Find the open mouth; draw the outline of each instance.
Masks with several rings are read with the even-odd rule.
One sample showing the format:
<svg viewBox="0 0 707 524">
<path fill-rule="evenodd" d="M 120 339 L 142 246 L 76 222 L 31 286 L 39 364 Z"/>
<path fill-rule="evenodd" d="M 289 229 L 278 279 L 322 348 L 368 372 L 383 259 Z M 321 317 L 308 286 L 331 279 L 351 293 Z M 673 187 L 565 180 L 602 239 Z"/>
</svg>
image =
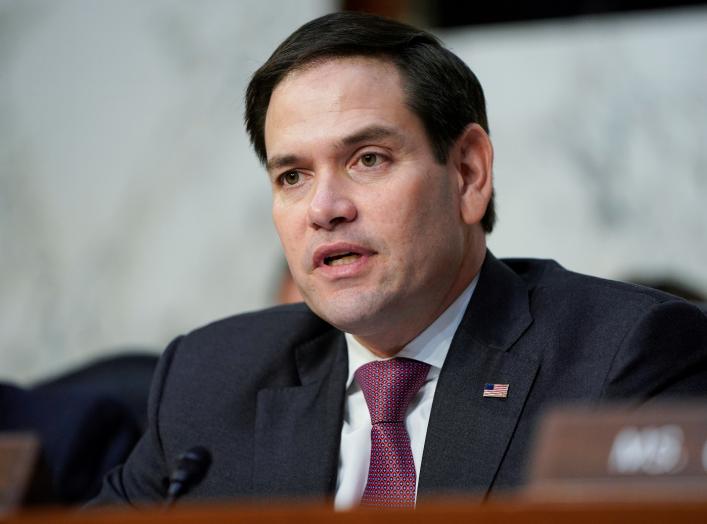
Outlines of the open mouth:
<svg viewBox="0 0 707 524">
<path fill-rule="evenodd" d="M 337 243 L 325 244 L 318 247 L 313 254 L 312 265 L 313 268 L 336 268 L 340 266 L 339 271 L 335 271 L 331 274 L 341 274 L 345 266 L 352 266 L 344 271 L 354 271 L 356 267 L 361 267 L 367 258 L 377 253 L 364 246 L 347 242 L 335 242 Z"/>
<path fill-rule="evenodd" d="M 361 258 L 360 254 L 352 252 L 343 253 L 329 256 L 324 258 L 324 264 L 328 266 L 336 266 L 350 264 Z"/>
</svg>

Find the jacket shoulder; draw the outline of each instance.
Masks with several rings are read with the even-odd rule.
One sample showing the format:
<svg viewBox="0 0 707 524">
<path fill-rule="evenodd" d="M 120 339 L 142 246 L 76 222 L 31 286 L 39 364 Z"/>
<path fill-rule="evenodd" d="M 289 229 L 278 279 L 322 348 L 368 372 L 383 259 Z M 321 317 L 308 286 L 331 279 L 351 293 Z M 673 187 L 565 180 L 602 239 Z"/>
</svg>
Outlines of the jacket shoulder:
<svg viewBox="0 0 707 524">
<path fill-rule="evenodd" d="M 267 309 L 239 314 L 215 321 L 190 332 L 184 337 L 186 341 L 201 341 L 206 340 L 229 343 L 237 340 L 240 345 L 256 344 L 260 347 L 265 346 L 270 342 L 277 341 L 278 345 L 296 345 L 318 336 L 334 328 L 317 316 L 303 303 L 298 303 L 272 307 Z"/>
<path fill-rule="evenodd" d="M 509 258 L 500 260 L 525 282 L 531 293 L 551 294 L 558 301 L 569 301 L 579 305 L 584 305 L 588 302 L 610 302 L 616 306 L 633 304 L 637 307 L 646 307 L 672 301 L 684 302 L 683 299 L 658 290 L 635 284 L 597 277 L 571 271 L 566 269 L 554 260 L 542 259 Z"/>
<path fill-rule="evenodd" d="M 559 383 L 564 384 L 565 395 L 571 396 L 570 391 L 577 390 L 577 398 L 646 398 L 661 395 L 707 395 L 707 318 L 699 308 L 681 298 L 647 287 L 584 275 L 566 270 L 554 261 L 516 259 L 504 261 L 527 285 L 533 324 L 531 337 L 543 355 L 545 375 L 551 379 L 554 387 L 548 383 L 545 388 L 554 391 Z"/>
<path fill-rule="evenodd" d="M 176 339 L 171 366 L 173 372 L 177 368 L 187 374 L 217 376 L 222 373 L 244 375 L 260 372 L 267 376 L 278 375 L 284 370 L 292 370 L 294 365 L 294 348 L 335 332 L 335 328 L 318 317 L 305 305 L 299 304 L 280 306 L 236 315 L 219 320 L 198 328 Z"/>
</svg>

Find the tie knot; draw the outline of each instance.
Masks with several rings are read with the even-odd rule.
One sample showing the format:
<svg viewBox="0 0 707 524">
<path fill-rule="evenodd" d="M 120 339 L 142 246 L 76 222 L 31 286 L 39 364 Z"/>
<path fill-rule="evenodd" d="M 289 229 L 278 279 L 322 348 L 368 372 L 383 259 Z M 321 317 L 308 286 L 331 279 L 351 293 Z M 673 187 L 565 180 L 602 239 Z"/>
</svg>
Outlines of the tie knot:
<svg viewBox="0 0 707 524">
<path fill-rule="evenodd" d="M 368 406 L 372 424 L 383 422 L 399 422 L 403 421 L 407 407 L 424 382 L 430 367 L 428 364 L 411 359 L 401 358 L 395 358 L 390 360 L 380 361 L 373 361 L 358 368 L 355 373 L 355 378 L 362 390 Z"/>
</svg>

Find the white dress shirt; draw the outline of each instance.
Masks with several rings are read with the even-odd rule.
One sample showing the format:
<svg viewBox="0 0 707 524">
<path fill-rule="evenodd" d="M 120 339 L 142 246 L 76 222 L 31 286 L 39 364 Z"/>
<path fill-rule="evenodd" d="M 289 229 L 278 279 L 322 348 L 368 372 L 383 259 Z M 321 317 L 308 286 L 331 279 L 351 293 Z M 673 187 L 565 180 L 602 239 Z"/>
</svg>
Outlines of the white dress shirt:
<svg viewBox="0 0 707 524">
<path fill-rule="evenodd" d="M 354 379 L 354 372 L 361 366 L 371 361 L 384 359 L 372 353 L 357 341 L 352 334 L 346 333 L 348 357 L 348 374 L 344 415 L 341 437 L 335 506 L 339 511 L 358 505 L 365 489 L 369 469 L 371 446 L 371 423 L 368 408 L 362 391 Z M 412 452 L 418 480 L 428 423 L 439 374 L 449 349 L 453 337 L 460 323 L 478 281 L 478 275 L 452 304 L 429 326 L 394 356 L 410 358 L 429 364 L 430 369 L 425 382 L 411 402 L 406 413 L 405 425 L 410 437 Z"/>
</svg>

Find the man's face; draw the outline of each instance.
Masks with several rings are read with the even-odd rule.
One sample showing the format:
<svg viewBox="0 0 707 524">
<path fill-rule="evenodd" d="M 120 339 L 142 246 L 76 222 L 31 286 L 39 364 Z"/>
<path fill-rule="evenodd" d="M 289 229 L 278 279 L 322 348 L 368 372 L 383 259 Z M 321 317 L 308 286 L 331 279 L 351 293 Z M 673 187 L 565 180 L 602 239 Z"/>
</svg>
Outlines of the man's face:
<svg viewBox="0 0 707 524">
<path fill-rule="evenodd" d="M 469 227 L 461 220 L 459 199 L 460 181 L 451 166 L 437 163 L 420 119 L 405 104 L 402 81 L 394 65 L 379 59 L 357 57 L 328 60 L 291 73 L 274 89 L 266 116 L 265 135 L 269 173 L 273 191 L 273 216 L 292 274 L 306 302 L 321 318 L 373 345 L 379 353 L 399 349 L 435 319 L 468 283 L 468 275 L 461 275 L 469 245 Z"/>
</svg>

